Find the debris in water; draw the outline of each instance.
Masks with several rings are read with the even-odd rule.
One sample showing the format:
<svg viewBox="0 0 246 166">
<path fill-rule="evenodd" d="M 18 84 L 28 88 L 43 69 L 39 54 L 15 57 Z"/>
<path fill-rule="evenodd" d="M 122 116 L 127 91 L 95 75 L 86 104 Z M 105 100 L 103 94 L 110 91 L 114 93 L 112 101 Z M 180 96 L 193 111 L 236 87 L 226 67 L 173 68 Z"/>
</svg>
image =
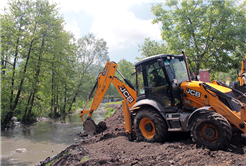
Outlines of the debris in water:
<svg viewBox="0 0 246 166">
<path fill-rule="evenodd" d="M 20 153 L 28 151 L 24 148 L 18 148 L 20 149 L 16 149 L 16 152 Z"/>
</svg>

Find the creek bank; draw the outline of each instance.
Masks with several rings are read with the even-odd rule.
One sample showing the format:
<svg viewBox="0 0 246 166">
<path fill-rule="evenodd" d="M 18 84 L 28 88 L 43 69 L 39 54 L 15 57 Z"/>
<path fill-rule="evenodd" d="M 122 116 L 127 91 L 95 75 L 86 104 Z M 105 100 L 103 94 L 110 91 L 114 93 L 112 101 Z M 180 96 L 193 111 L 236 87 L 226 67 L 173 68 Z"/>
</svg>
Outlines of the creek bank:
<svg viewBox="0 0 246 166">
<path fill-rule="evenodd" d="M 51 120 L 62 119 L 64 116 L 63 117 L 61 116 L 60 116 L 56 118 L 40 117 L 36 117 L 35 119 L 28 123 L 23 123 L 19 122 L 17 118 L 16 117 L 12 117 L 10 124 L 6 129 L 5 127 L 5 130 L 12 129 L 16 127 L 22 126 L 22 125 L 26 126 L 30 125 L 44 121 L 47 121 L 53 119 Z M 74 112 L 70 114 L 64 115 L 66 116 L 69 115 L 74 114 L 80 111 L 82 109 L 79 109 Z M 65 121 L 61 121 L 61 123 L 68 123 Z"/>
<path fill-rule="evenodd" d="M 66 116 L 68 116 L 79 112 L 83 109 L 78 109 L 76 110 L 72 113 L 68 114 L 64 116 L 60 116 L 59 114 L 59 116 L 55 118 L 45 117 L 37 117 L 28 123 L 23 123 L 19 121 L 18 121 L 17 117 L 12 117 L 12 118 L 9 125 L 4 129 L 6 130 L 16 128 L 14 127 L 26 126 L 30 125 L 44 121 L 55 120 L 59 119 L 63 119 Z M 100 104 L 98 108 L 102 110 L 102 113 L 99 113 L 102 117 L 103 115 L 107 110 L 105 109 L 109 107 L 108 106 L 104 107 L 105 104 Z M 113 107 L 117 105 L 120 105 L 118 104 L 114 104 L 110 105 L 110 107 L 112 106 Z M 67 123 L 66 121 L 62 121 L 60 122 L 65 124 Z"/>
<path fill-rule="evenodd" d="M 246 134 L 234 134 L 229 147 L 225 150 L 209 151 L 211 150 L 201 147 L 199 147 L 193 143 L 188 133 L 176 133 L 172 135 L 172 140 L 165 143 L 158 143 L 136 142 L 138 141 L 129 142 L 124 127 L 124 119 L 121 105 L 115 105 L 113 109 L 117 109 L 117 112 L 105 119 L 108 128 L 102 133 L 92 136 L 83 136 L 83 140 L 76 144 L 70 146 L 56 156 L 51 158 L 47 158 L 46 161 L 41 161 L 39 165 L 44 165 L 47 163 L 53 166 L 72 165 L 237 165 L 246 166 Z"/>
</svg>

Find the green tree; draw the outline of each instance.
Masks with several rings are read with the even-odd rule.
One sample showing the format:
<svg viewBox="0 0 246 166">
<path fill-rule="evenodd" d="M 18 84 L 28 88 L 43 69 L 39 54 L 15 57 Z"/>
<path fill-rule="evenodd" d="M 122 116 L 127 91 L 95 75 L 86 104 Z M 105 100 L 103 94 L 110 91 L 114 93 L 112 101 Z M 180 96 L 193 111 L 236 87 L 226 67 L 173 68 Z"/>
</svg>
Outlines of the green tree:
<svg viewBox="0 0 246 166">
<path fill-rule="evenodd" d="M 210 79 L 211 83 L 213 80 L 223 81 L 224 82 L 228 81 L 233 82 L 237 82 L 238 75 L 236 69 L 231 69 L 228 73 L 220 72 L 216 72 L 211 74 Z"/>
<path fill-rule="evenodd" d="M 72 106 L 78 97 L 86 99 L 88 96 L 97 76 L 99 72 L 101 72 L 103 68 L 107 61 L 109 61 L 107 43 L 102 39 L 97 39 L 94 34 L 89 33 L 89 34 L 81 38 L 79 38 L 76 44 L 76 67 L 75 71 L 76 71 L 75 87 L 73 93 L 72 99 L 68 108 L 68 112 L 70 112 L 72 108 Z"/>
<path fill-rule="evenodd" d="M 212 71 L 222 71 L 226 72 L 235 65 L 235 61 L 231 56 L 232 52 L 237 57 L 242 57 L 246 49 L 246 16 L 246 1 L 239 3 L 232 1 L 225 0 L 221 1 L 175 1 L 171 0 L 166 2 L 165 6 L 169 7 L 169 11 L 163 8 L 162 4 L 158 4 L 152 5 L 151 10 L 156 17 L 153 21 L 153 23 L 162 23 L 162 39 L 167 43 L 168 53 L 180 54 L 182 49 L 194 64 L 197 75 L 200 68 L 208 68 Z"/>
<path fill-rule="evenodd" d="M 33 1 L 29 0 L 13 1 L 15 0 L 9 2 L 9 8 L 6 8 L 3 15 L 1 15 L 1 40 L 2 44 L 1 51 L 2 56 L 1 58 L 2 62 L 1 75 L 2 82 L 1 87 L 2 91 L 1 102 L 1 119 L 2 129 L 7 127 L 13 116 L 18 116 L 18 118 L 27 123 L 33 121 L 30 119 L 35 118 L 35 114 L 40 113 L 46 108 L 50 106 L 51 101 L 54 97 L 57 102 L 60 94 L 53 92 L 62 89 L 63 83 L 69 77 L 64 77 L 64 71 L 69 70 L 70 66 L 69 63 L 72 62 L 74 54 L 72 54 L 73 45 L 69 43 L 72 38 L 72 35 L 63 30 L 64 20 L 58 14 L 55 4 L 51 4 L 46 0 L 41 0 Z M 53 97 L 49 96 L 51 88 Z M 32 112 L 33 109 L 39 112 Z M 51 109 L 55 107 L 52 105 Z"/>
<path fill-rule="evenodd" d="M 118 62 L 118 68 L 117 68 L 125 78 L 127 78 L 135 87 L 136 83 L 136 77 L 134 73 L 135 73 L 134 65 L 130 62 L 126 60 L 124 58 L 122 59 Z M 116 76 L 120 78 L 120 77 L 116 72 Z"/>
<path fill-rule="evenodd" d="M 133 73 L 135 73 L 134 66 L 131 62 L 128 61 L 123 58 L 123 59 L 120 60 L 117 64 L 117 68 L 120 73 L 127 79 L 131 82 L 134 87 L 135 87 L 136 83 L 136 75 Z M 118 91 L 112 83 L 111 83 L 107 91 L 106 96 L 106 97 L 119 96 L 120 96 L 119 92 Z M 117 71 L 116 70 L 115 76 L 119 79 L 124 83 L 125 83 L 125 82 Z"/>
<path fill-rule="evenodd" d="M 12 74 L 8 72 L 8 70 L 16 67 L 16 61 L 11 60 L 12 57 L 10 55 L 10 47 L 11 49 L 11 53 L 14 54 L 14 48 L 12 47 L 16 41 L 15 41 L 12 39 L 5 37 L 6 36 L 11 36 L 11 33 L 13 33 L 14 27 L 15 26 L 13 21 L 12 20 L 11 16 L 7 15 L 1 15 L 1 24 L 0 29 L 1 27 L 1 121 L 3 126 L 3 118 L 6 118 L 2 115 L 9 116 L 11 116 L 11 113 L 7 113 L 10 111 L 8 110 L 4 110 L 10 108 L 9 102 L 11 89 L 11 78 Z M 5 31 L 2 29 L 9 29 L 9 31 Z"/>
<path fill-rule="evenodd" d="M 163 54 L 167 53 L 167 49 L 165 45 L 162 43 L 157 42 L 153 40 L 150 40 L 150 38 L 145 38 L 144 43 L 143 45 L 138 45 L 139 49 L 139 51 L 141 51 L 142 58 L 137 58 L 139 57 L 135 58 L 139 60 L 146 57 L 154 56 L 153 55 Z"/>
</svg>

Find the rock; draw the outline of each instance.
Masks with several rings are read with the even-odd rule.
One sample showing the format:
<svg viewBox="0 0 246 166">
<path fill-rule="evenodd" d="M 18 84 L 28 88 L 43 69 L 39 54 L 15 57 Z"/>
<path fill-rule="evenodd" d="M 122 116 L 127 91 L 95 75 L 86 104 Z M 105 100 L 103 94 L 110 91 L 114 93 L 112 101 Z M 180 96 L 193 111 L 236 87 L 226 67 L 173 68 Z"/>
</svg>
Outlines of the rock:
<svg viewBox="0 0 246 166">
<path fill-rule="evenodd" d="M 173 160 L 169 160 L 170 165 L 171 164 L 175 164 L 175 161 Z"/>
<path fill-rule="evenodd" d="M 107 129 L 106 122 L 104 121 L 100 121 L 96 127 L 96 133 L 100 133 L 106 130 Z"/>
<path fill-rule="evenodd" d="M 17 118 L 16 117 L 12 117 L 11 121 L 12 120 L 15 122 L 17 122 Z"/>
<path fill-rule="evenodd" d="M 40 165 L 43 166 L 52 160 L 50 159 L 52 158 L 48 157 L 44 160 L 42 161 L 40 161 Z"/>
<path fill-rule="evenodd" d="M 36 118 L 36 122 L 41 122 L 42 121 L 49 120 L 47 118 L 43 117 L 38 117 L 40 118 Z"/>
<path fill-rule="evenodd" d="M 14 126 L 16 127 L 17 126 L 21 126 L 22 125 L 21 122 L 14 122 Z"/>
<path fill-rule="evenodd" d="M 78 136 L 83 137 L 87 137 L 89 135 L 85 133 L 81 133 L 81 132 L 77 134 Z"/>
</svg>

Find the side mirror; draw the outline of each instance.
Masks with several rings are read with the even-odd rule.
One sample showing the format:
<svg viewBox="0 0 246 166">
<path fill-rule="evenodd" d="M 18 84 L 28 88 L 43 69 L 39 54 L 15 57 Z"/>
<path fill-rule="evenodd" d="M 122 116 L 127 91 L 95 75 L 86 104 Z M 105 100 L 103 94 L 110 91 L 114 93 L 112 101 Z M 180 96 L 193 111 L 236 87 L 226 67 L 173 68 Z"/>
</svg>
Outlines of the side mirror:
<svg viewBox="0 0 246 166">
<path fill-rule="evenodd" d="M 239 74 L 239 70 L 237 70 L 237 74 Z"/>
<path fill-rule="evenodd" d="M 164 67 L 164 63 L 163 59 L 158 59 L 157 62 L 158 60 L 158 64 L 162 69 Z"/>
</svg>

